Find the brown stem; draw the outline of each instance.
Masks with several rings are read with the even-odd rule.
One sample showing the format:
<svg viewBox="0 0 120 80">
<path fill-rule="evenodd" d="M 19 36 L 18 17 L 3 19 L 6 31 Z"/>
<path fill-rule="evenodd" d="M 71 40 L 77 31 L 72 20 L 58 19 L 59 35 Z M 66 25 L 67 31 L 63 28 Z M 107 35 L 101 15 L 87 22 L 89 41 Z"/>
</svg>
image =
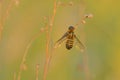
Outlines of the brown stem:
<svg viewBox="0 0 120 80">
<path fill-rule="evenodd" d="M 36 67 L 36 80 L 40 79 L 38 78 L 39 72 L 39 64 L 37 64 Z"/>
<path fill-rule="evenodd" d="M 21 72 L 22 74 L 23 67 L 25 63 L 27 54 L 28 54 L 28 51 L 31 45 L 36 38 L 38 38 L 38 37 L 42 32 L 46 31 L 46 29 L 44 30 L 40 30 L 40 32 L 33 37 L 30 41 L 25 50 L 25 52 L 22 59 L 20 66 L 19 73 L 18 71 L 18 76 L 17 80 L 20 80 L 21 78 Z"/>
<path fill-rule="evenodd" d="M 48 67 L 49 63 L 49 47 L 51 38 L 51 34 L 54 20 L 56 14 L 57 6 L 56 0 L 55 0 L 54 5 L 53 14 L 50 20 L 49 29 L 50 30 L 46 32 L 46 37 L 47 37 L 46 41 L 47 39 L 46 46 L 46 56 L 44 68 L 43 79 L 44 80 L 46 80 L 47 76 Z"/>
<path fill-rule="evenodd" d="M 13 80 L 16 80 L 16 72 L 14 72 L 13 76 Z"/>
<path fill-rule="evenodd" d="M 4 15 L 3 16 L 1 21 L 0 22 L 0 41 L 2 38 L 2 34 L 5 22 L 10 13 L 11 7 L 12 9 L 13 1 L 14 0 L 11 0 L 9 3 Z M 0 9 L 1 7 L 0 11 L 2 9 L 2 5 L 0 1 Z"/>
</svg>

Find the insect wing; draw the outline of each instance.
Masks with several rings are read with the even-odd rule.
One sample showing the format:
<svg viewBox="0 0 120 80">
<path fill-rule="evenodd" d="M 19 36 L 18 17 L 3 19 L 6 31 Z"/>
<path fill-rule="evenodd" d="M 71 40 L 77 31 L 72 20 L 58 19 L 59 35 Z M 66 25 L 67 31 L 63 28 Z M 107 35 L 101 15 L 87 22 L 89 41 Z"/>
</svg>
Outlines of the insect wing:
<svg viewBox="0 0 120 80">
<path fill-rule="evenodd" d="M 62 42 L 66 40 L 69 33 L 67 32 L 55 43 L 54 48 L 56 48 L 60 46 Z"/>
<path fill-rule="evenodd" d="M 76 36 L 74 33 L 74 37 L 76 41 L 75 45 L 76 43 L 76 47 L 77 45 L 80 49 L 82 53 L 83 52 L 85 51 L 85 47 L 82 43 Z"/>
</svg>

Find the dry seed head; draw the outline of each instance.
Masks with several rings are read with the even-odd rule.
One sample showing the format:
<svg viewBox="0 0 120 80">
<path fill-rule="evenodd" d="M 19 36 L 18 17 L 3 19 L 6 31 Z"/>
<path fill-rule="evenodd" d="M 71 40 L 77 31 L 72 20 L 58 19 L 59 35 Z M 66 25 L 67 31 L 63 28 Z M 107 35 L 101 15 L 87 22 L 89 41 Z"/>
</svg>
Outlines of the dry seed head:
<svg viewBox="0 0 120 80">
<path fill-rule="evenodd" d="M 21 67 L 21 69 L 25 71 L 26 69 L 27 71 L 27 65 L 24 63 Z"/>
<path fill-rule="evenodd" d="M 19 4 L 19 0 L 13 0 L 15 1 L 15 5 L 18 6 Z"/>
<path fill-rule="evenodd" d="M 59 5 L 63 4 L 59 1 L 58 4 Z"/>
<path fill-rule="evenodd" d="M 42 31 L 42 32 L 46 30 L 43 28 L 41 28 L 40 31 Z"/>
<path fill-rule="evenodd" d="M 0 30 L 3 30 L 2 24 L 0 24 Z"/>
<path fill-rule="evenodd" d="M 61 46 L 61 44 L 58 45 L 57 42 L 54 46 L 54 48 L 57 48 Z"/>
<path fill-rule="evenodd" d="M 58 4 L 58 6 L 65 6 L 63 7 L 68 6 L 73 6 L 73 2 L 71 1 L 68 3 L 63 3 L 59 1 Z"/>
<path fill-rule="evenodd" d="M 69 6 L 73 6 L 73 2 L 71 0 L 69 3 Z"/>
<path fill-rule="evenodd" d="M 58 4 L 58 6 L 65 6 L 65 4 L 59 1 Z"/>
<path fill-rule="evenodd" d="M 53 23 L 48 24 L 51 26 L 53 26 Z"/>
<path fill-rule="evenodd" d="M 81 23 L 84 24 L 87 22 L 84 20 L 82 20 Z"/>
<path fill-rule="evenodd" d="M 93 14 L 87 14 L 83 16 L 86 18 L 92 18 L 93 16 Z"/>
<path fill-rule="evenodd" d="M 39 64 L 37 64 L 36 66 L 37 70 L 39 68 Z"/>
</svg>

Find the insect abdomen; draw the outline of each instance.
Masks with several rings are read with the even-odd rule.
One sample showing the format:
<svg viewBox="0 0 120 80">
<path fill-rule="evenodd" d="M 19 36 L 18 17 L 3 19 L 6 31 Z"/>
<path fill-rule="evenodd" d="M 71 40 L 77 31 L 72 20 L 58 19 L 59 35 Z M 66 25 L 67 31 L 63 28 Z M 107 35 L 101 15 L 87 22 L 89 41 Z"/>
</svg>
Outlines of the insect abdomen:
<svg viewBox="0 0 120 80">
<path fill-rule="evenodd" d="M 69 51 L 73 46 L 73 39 L 68 39 L 66 42 L 66 47 Z"/>
</svg>

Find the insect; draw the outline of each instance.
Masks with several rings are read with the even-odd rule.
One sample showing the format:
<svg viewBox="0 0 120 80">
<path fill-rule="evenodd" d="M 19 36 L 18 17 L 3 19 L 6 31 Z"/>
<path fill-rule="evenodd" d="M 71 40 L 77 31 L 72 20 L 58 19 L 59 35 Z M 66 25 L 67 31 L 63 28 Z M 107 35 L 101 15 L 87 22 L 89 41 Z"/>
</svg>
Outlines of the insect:
<svg viewBox="0 0 120 80">
<path fill-rule="evenodd" d="M 55 48 L 60 46 L 62 42 L 66 40 L 66 49 L 70 50 L 73 46 L 74 42 L 74 38 L 78 44 L 79 48 L 80 46 L 81 51 L 84 51 L 85 48 L 81 41 L 80 41 L 74 33 L 75 28 L 73 26 L 69 26 L 68 30 L 55 44 Z"/>
</svg>

